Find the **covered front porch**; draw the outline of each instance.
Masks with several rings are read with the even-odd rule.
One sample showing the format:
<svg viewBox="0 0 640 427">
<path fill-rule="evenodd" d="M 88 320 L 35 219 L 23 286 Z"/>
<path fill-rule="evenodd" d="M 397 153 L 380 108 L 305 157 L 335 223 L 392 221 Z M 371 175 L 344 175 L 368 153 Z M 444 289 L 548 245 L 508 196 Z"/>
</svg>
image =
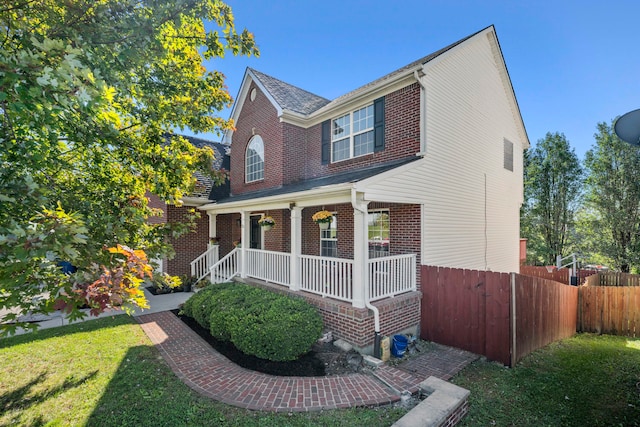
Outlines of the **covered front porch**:
<svg viewBox="0 0 640 427">
<path fill-rule="evenodd" d="M 208 276 L 212 282 L 228 281 L 235 277 L 255 279 L 284 286 L 293 291 L 302 291 L 350 303 L 354 308 L 364 308 L 371 302 L 417 290 L 417 267 L 420 244 L 420 205 L 364 201 L 364 193 L 334 188 L 333 194 L 314 195 L 310 194 L 272 198 L 259 198 L 218 205 L 213 204 L 202 207 L 209 216 L 209 230 L 210 242 L 208 250 L 191 263 L 192 276 L 199 278 Z M 321 210 L 331 212 L 331 221 L 323 227 L 312 220 L 313 214 Z M 273 228 L 261 226 L 259 221 L 262 216 L 272 217 L 276 223 Z"/>
</svg>

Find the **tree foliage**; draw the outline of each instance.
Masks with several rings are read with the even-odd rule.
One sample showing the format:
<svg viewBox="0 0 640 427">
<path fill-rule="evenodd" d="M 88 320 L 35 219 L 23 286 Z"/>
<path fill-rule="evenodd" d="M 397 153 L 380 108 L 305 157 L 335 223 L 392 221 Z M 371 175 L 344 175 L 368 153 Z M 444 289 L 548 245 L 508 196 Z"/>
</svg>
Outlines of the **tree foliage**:
<svg viewBox="0 0 640 427">
<path fill-rule="evenodd" d="M 582 180 L 582 170 L 579 159 L 562 133 L 547 133 L 544 139 L 539 140 L 535 148 L 525 154 L 525 202 L 522 209 L 522 236 L 528 239 L 529 262 L 550 264 L 554 265 L 558 254 L 563 256 L 569 242 L 573 224 L 574 215 L 580 199 Z"/>
<path fill-rule="evenodd" d="M 594 135 L 596 142 L 594 147 L 586 153 L 585 166 L 588 172 L 587 185 L 587 200 L 589 208 L 593 211 L 591 218 L 592 224 L 591 228 L 598 236 L 599 252 L 611 259 L 616 269 L 629 273 L 631 266 L 638 266 L 640 258 L 640 148 L 622 141 L 613 132 L 612 125 L 602 122 L 597 125 L 598 132 Z"/>
<path fill-rule="evenodd" d="M 213 151 L 195 148 L 181 137 L 165 137 L 174 129 L 189 128 L 197 132 L 219 132 L 234 125 L 214 115 L 231 102 L 222 74 L 205 70 L 202 59 L 223 57 L 226 51 L 246 55 L 259 54 L 252 35 L 245 30 L 237 33 L 230 6 L 216 0 L 37 0 L 0 1 L 0 205 L 0 310 L 14 308 L 46 313 L 52 305 L 66 290 L 97 263 L 112 272 L 122 262 L 102 248 L 123 245 L 146 251 L 152 258 L 171 251 L 164 241 L 167 234 L 183 231 L 167 225 L 150 225 L 146 218 L 159 213 L 147 207 L 147 191 L 175 204 L 194 187 L 193 171 L 197 169 L 219 181 L 225 177 L 212 169 Z M 70 261 L 81 270 L 76 276 L 63 275 L 58 266 L 60 260 Z M 88 293 L 81 296 L 95 308 L 105 307 Z M 210 21 L 218 29 L 205 32 L 204 21 Z M 98 279 L 84 277 L 87 284 Z"/>
</svg>

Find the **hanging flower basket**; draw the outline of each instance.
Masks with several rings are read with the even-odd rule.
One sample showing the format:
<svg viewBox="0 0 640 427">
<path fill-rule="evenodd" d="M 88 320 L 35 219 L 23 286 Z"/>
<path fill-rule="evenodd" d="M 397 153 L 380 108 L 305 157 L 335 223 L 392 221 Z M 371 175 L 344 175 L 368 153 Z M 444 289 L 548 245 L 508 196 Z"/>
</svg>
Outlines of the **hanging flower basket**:
<svg viewBox="0 0 640 427">
<path fill-rule="evenodd" d="M 312 217 L 312 220 L 319 225 L 320 229 L 324 230 L 328 229 L 332 221 L 333 215 L 331 212 L 324 210 L 316 212 Z"/>
<path fill-rule="evenodd" d="M 272 229 L 275 225 L 276 223 L 274 219 L 270 216 L 263 216 L 258 220 L 258 224 L 265 230 L 268 231 Z"/>
</svg>

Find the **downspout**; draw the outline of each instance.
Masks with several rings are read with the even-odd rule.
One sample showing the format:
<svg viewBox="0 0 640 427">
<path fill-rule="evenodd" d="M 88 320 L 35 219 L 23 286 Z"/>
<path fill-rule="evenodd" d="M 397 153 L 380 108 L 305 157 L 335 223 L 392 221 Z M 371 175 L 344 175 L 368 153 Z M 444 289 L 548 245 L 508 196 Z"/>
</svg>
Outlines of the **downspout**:
<svg viewBox="0 0 640 427">
<path fill-rule="evenodd" d="M 374 314 L 374 352 L 373 356 L 377 358 L 381 358 L 380 349 L 381 340 L 380 331 L 380 316 L 378 308 L 370 303 L 368 273 L 365 277 L 364 298 L 365 307 L 371 310 Z M 368 213 L 367 204 L 358 203 L 355 188 L 351 188 L 351 203 L 354 210 L 361 212 L 366 220 Z"/>
<path fill-rule="evenodd" d="M 419 84 L 421 88 L 420 97 L 420 119 L 419 123 L 420 137 L 420 153 L 417 154 L 423 156 L 426 154 L 426 91 L 426 87 L 422 81 L 418 70 L 414 70 L 414 76 L 416 80 Z M 425 73 L 421 71 L 424 74 Z"/>
</svg>

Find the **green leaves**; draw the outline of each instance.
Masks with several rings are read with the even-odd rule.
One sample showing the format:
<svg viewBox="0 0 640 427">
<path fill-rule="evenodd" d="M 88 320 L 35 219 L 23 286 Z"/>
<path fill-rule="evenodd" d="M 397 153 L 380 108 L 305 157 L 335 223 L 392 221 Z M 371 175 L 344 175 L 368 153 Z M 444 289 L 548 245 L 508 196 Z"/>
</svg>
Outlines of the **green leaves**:
<svg viewBox="0 0 640 427">
<path fill-rule="evenodd" d="M 222 182 L 224 176 L 211 170 L 213 152 L 196 148 L 180 138 L 166 138 L 172 130 L 188 127 L 197 132 L 222 132 L 232 125 L 214 114 L 231 102 L 221 74 L 204 69 L 203 56 L 222 56 L 226 50 L 251 56 L 259 53 L 252 36 L 245 31 L 237 35 L 230 6 L 215 0 L 163 1 L 108 0 L 63 2 L 46 0 L 18 3 L 0 14 L 0 24 L 4 30 L 0 55 L 0 253 L 0 281 L 3 291 L 0 306 L 46 311 L 52 309 L 51 301 L 64 290 L 68 293 L 76 289 L 74 280 L 62 274 L 56 262 L 69 260 L 84 273 L 101 264 L 110 269 L 110 259 L 102 248 L 123 245 L 147 251 L 152 258 L 172 254 L 165 237 L 188 230 L 190 225 L 150 225 L 146 219 L 155 213 L 147 206 L 146 192 L 152 192 L 170 203 L 177 203 L 193 189 L 196 169 Z M 214 35 L 205 33 L 203 20 L 214 20 L 223 36 L 214 43 Z M 31 300 L 49 295 L 34 308 Z"/>
<path fill-rule="evenodd" d="M 583 174 L 579 159 L 562 133 L 547 133 L 546 137 L 538 142 L 537 146 L 525 154 L 525 201 L 522 214 L 522 236 L 529 239 L 530 256 L 535 257 L 535 262 L 554 264 L 557 255 L 564 255 L 570 238 L 574 216 L 580 200 Z"/>
</svg>

